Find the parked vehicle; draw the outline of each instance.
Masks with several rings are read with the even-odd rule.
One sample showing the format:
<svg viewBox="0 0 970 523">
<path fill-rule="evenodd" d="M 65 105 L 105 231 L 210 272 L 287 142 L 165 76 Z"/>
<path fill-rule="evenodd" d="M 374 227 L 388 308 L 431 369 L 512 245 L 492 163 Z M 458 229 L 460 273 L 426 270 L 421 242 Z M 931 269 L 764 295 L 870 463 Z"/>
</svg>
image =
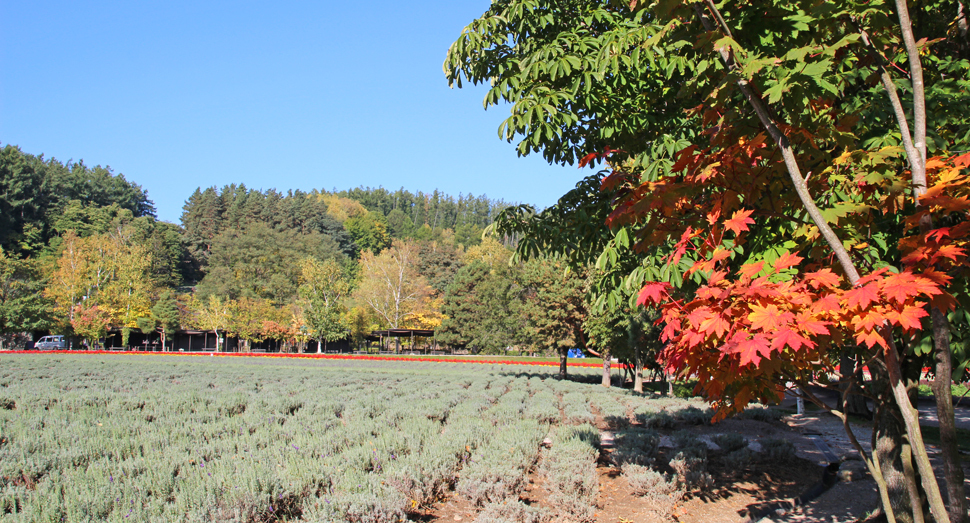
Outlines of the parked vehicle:
<svg viewBox="0 0 970 523">
<path fill-rule="evenodd" d="M 55 336 L 47 336 L 43 337 L 34 345 L 37 350 L 67 350 L 67 342 L 64 336 L 57 335 Z"/>
</svg>

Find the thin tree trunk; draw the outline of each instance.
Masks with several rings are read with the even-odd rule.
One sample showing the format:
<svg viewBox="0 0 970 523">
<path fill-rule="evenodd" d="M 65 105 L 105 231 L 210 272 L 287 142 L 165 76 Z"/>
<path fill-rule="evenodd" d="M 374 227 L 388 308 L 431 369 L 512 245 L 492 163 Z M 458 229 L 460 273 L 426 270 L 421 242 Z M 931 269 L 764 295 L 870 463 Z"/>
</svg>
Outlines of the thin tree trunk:
<svg viewBox="0 0 970 523">
<path fill-rule="evenodd" d="M 558 348 L 560 358 L 559 377 L 561 379 L 567 379 L 567 365 L 568 349 L 564 348 Z"/>
<path fill-rule="evenodd" d="M 601 385 L 604 387 L 611 387 L 611 359 L 609 350 L 603 350 L 602 353 L 603 365 L 603 369 Z"/>
<path fill-rule="evenodd" d="M 869 411 L 866 399 L 862 394 L 853 393 L 852 389 L 860 390 L 859 384 L 853 387 L 853 381 L 857 379 L 856 372 L 856 363 L 855 358 L 844 350 L 840 356 L 840 372 L 841 376 L 839 387 L 841 400 L 839 406 L 845 414 L 871 418 L 871 412 Z"/>
</svg>

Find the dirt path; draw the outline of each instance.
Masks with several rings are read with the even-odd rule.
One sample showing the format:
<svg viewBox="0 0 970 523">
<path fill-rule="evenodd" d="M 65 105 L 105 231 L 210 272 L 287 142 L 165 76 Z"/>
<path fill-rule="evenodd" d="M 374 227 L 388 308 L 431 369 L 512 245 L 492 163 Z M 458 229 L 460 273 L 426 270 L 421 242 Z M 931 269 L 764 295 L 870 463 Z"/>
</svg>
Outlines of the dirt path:
<svg viewBox="0 0 970 523">
<path fill-rule="evenodd" d="M 716 481 L 713 488 L 688 496 L 673 507 L 657 507 L 632 494 L 625 479 L 609 459 L 610 441 L 605 440 L 597 468 L 600 486 L 594 523 L 632 523 L 651 522 L 718 523 L 748 521 L 750 513 L 761 514 L 803 493 L 820 479 L 822 467 L 829 462 L 807 434 L 819 434 L 831 452 L 840 457 L 854 453 L 838 419 L 825 414 L 809 416 L 789 416 L 779 423 L 732 419 L 712 426 L 691 426 L 691 430 L 706 440 L 717 434 L 740 433 L 756 448 L 759 440 L 766 438 L 785 438 L 794 444 L 799 461 L 786 464 L 760 464 L 744 470 L 711 469 Z M 795 511 L 787 513 L 770 512 L 774 521 L 809 523 L 837 523 L 858 521 L 878 505 L 878 498 L 873 480 L 857 473 L 853 476 L 849 475 L 820 497 Z M 474 521 L 479 510 L 459 496 L 453 494 L 429 510 L 422 520 L 440 522 Z M 526 490 L 520 496 L 521 501 L 534 506 L 547 506 L 548 495 L 543 486 L 544 478 L 532 471 Z M 858 436 L 862 441 L 870 438 L 864 428 L 857 427 Z M 613 428 L 600 422 L 600 427 L 608 439 Z M 862 462 L 856 462 L 854 468 L 860 471 Z"/>
</svg>

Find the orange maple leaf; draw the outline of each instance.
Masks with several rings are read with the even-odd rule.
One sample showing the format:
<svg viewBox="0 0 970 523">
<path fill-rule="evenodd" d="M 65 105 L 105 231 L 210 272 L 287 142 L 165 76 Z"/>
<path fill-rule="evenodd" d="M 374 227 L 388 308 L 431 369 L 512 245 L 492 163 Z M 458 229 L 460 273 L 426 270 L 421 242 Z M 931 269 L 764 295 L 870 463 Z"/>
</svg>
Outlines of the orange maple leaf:
<svg viewBox="0 0 970 523">
<path fill-rule="evenodd" d="M 771 343 L 771 348 L 780 351 L 786 345 L 796 351 L 802 347 L 813 348 L 816 344 L 810 340 L 805 338 L 795 331 L 787 328 L 783 328 L 777 332 Z"/>
<path fill-rule="evenodd" d="M 798 264 L 803 260 L 803 258 L 793 254 L 786 251 L 783 255 L 776 259 L 773 265 L 776 271 L 780 271 L 782 270 Z"/>
<path fill-rule="evenodd" d="M 863 286 L 873 281 L 880 279 L 885 272 L 889 271 L 889 267 L 882 267 L 863 277 L 858 280 L 854 283 L 854 286 L 859 287 Z"/>
<path fill-rule="evenodd" d="M 782 311 L 774 304 L 770 304 L 764 307 L 754 304 L 751 305 L 752 312 L 748 315 L 748 319 L 751 323 L 751 328 L 766 331 L 772 331 L 786 324 L 794 318 L 793 314 L 787 311 Z"/>
<path fill-rule="evenodd" d="M 738 272 L 743 276 L 750 278 L 754 277 L 757 274 L 763 269 L 764 265 L 764 261 L 759 261 L 754 263 L 742 265 Z"/>
<path fill-rule="evenodd" d="M 828 327 L 832 323 L 827 321 L 819 320 L 812 314 L 807 311 L 803 311 L 797 315 L 796 323 L 800 330 L 807 333 L 817 335 L 826 335 L 830 334 Z"/>
<path fill-rule="evenodd" d="M 882 292 L 889 298 L 894 300 L 898 303 L 903 303 L 909 298 L 920 294 L 919 288 L 916 284 L 916 277 L 908 271 L 888 276 L 882 283 Z"/>
<path fill-rule="evenodd" d="M 970 152 L 953 158 L 954 165 L 961 168 L 970 167 Z"/>
<path fill-rule="evenodd" d="M 730 324 L 720 315 L 712 315 L 699 323 L 698 330 L 703 333 L 712 334 L 716 333 L 718 337 L 722 337 L 730 328 Z"/>
<path fill-rule="evenodd" d="M 831 288 L 838 286 L 841 281 L 841 277 L 836 274 L 830 269 L 826 268 L 816 272 L 806 273 L 805 275 L 805 281 L 816 290 L 822 287 Z"/>
<path fill-rule="evenodd" d="M 817 300 L 812 304 L 811 311 L 815 314 L 827 312 L 832 312 L 841 310 L 841 308 L 838 295 L 833 294 L 828 294 Z"/>
<path fill-rule="evenodd" d="M 876 329 L 872 331 L 856 331 L 855 336 L 857 343 L 865 343 L 869 349 L 873 349 L 877 344 L 888 350 L 888 346 L 885 340 Z"/>
<path fill-rule="evenodd" d="M 851 322 L 858 331 L 861 328 L 867 331 L 873 331 L 876 327 L 884 322 L 887 318 L 883 313 L 878 310 L 870 310 L 863 314 L 858 315 L 852 318 Z"/>
<path fill-rule="evenodd" d="M 737 236 L 741 231 L 745 231 L 749 230 L 748 225 L 756 223 L 750 217 L 754 210 L 740 210 L 735 212 L 729 220 L 725 221 L 724 225 L 725 229 L 733 231 Z"/>
<path fill-rule="evenodd" d="M 935 263 L 942 258 L 949 259 L 956 262 L 961 257 L 966 256 L 966 252 L 965 250 L 954 245 L 942 245 L 934 252 L 933 252 L 929 263 Z"/>
</svg>

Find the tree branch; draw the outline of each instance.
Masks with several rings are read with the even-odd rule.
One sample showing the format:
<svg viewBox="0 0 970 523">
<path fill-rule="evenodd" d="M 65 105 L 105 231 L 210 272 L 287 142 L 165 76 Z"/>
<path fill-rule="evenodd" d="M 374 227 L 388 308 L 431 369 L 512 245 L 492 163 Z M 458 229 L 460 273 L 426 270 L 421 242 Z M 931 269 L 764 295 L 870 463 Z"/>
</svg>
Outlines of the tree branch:
<svg viewBox="0 0 970 523">
<path fill-rule="evenodd" d="M 841 241 L 823 217 L 811 196 L 804 178 L 801 174 L 793 151 L 787 138 L 776 125 L 761 97 L 755 93 L 745 78 L 739 76 L 736 82 L 743 95 L 755 112 L 764 127 L 780 149 L 791 180 L 803 205 L 838 260 L 850 283 L 854 285 L 860 278 L 858 271 Z M 729 72 L 736 72 L 737 65 L 729 49 L 721 47 L 718 51 Z M 713 31 L 714 27 L 709 17 L 702 10 L 700 4 L 693 4 L 695 11 L 706 30 Z M 712 2 L 708 6 L 719 20 L 720 16 Z M 721 30 L 729 33 L 729 29 L 724 25 Z"/>
</svg>

